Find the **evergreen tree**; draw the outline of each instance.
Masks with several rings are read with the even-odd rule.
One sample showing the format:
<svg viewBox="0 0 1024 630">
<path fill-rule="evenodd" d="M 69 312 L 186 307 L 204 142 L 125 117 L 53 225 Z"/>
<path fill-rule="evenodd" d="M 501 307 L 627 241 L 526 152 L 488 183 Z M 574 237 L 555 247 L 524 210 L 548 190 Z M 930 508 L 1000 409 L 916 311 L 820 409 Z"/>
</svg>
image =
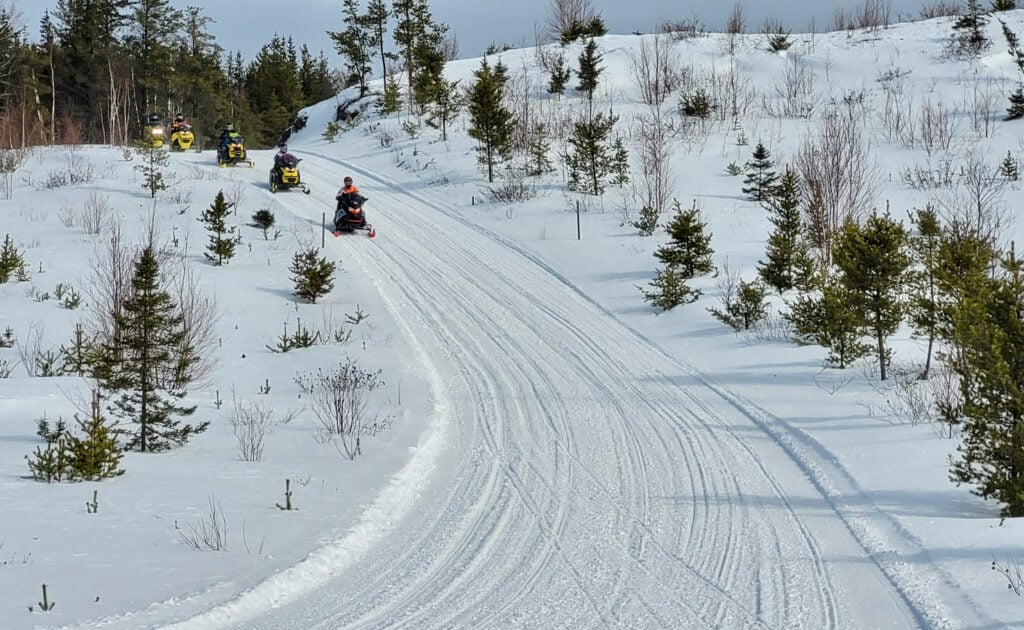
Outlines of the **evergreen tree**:
<svg viewBox="0 0 1024 630">
<path fill-rule="evenodd" d="M 283 129 L 290 125 L 296 112 L 302 105 L 302 94 L 298 73 L 299 66 L 298 53 L 291 39 L 275 36 L 261 48 L 254 60 L 246 67 L 244 75 L 244 92 L 247 104 L 254 116 L 246 133 L 247 145 L 266 145 L 275 143 Z M 236 130 L 240 128 L 236 120 Z"/>
<path fill-rule="evenodd" d="M 963 402 L 963 437 L 958 449 L 959 458 L 951 463 L 950 477 L 958 484 L 967 483 L 972 486 L 972 492 L 986 499 L 993 498 L 1002 504 L 1001 515 L 1008 517 L 1024 516 L 1024 274 L 1012 248 L 1002 260 L 1000 277 L 993 281 L 993 290 L 981 299 L 970 299 L 959 314 L 961 321 L 958 331 L 968 371 L 958 371 Z"/>
<path fill-rule="evenodd" d="M 593 195 L 601 195 L 604 191 L 604 180 L 612 171 L 612 159 L 608 142 L 618 117 L 611 114 L 606 115 L 600 112 L 595 115 L 589 110 L 587 117 L 574 123 L 572 135 L 567 139 L 571 149 L 564 157 L 569 173 L 568 186 L 570 190 Z"/>
<path fill-rule="evenodd" d="M 441 98 L 446 85 L 444 74 L 446 61 L 443 48 L 445 36 L 448 26 L 441 24 L 437 24 L 430 20 L 429 13 L 427 15 L 428 25 L 423 35 L 417 42 L 414 48 L 415 68 L 412 83 L 412 100 L 418 106 L 420 111 L 424 111 Z"/>
<path fill-rule="evenodd" d="M 748 330 L 767 315 L 767 306 L 765 302 L 766 286 L 758 280 L 750 282 L 741 279 L 734 294 L 731 288 L 728 295 L 724 296 L 723 309 L 715 307 L 707 309 L 715 318 L 736 330 Z"/>
<path fill-rule="evenodd" d="M 999 12 L 1012 10 L 1016 9 L 1016 0 L 991 0 L 991 6 L 993 11 Z"/>
<path fill-rule="evenodd" d="M 31 476 L 34 480 L 50 483 L 72 480 L 74 472 L 74 455 L 71 449 L 72 437 L 70 430 L 63 419 L 58 419 L 52 427 L 44 416 L 37 421 L 37 435 L 45 441 L 45 448 L 37 446 L 33 456 L 26 456 Z"/>
<path fill-rule="evenodd" d="M 612 177 L 612 183 L 617 186 L 621 187 L 630 182 L 630 173 L 628 157 L 628 152 L 621 137 L 616 137 L 611 147 L 611 153 L 609 161 L 609 170 Z"/>
<path fill-rule="evenodd" d="M 132 4 L 132 13 L 128 25 L 128 34 L 124 42 L 131 59 L 136 95 L 138 129 L 142 129 L 150 113 L 163 113 L 161 105 L 168 103 L 167 79 L 173 72 L 174 50 L 182 17 L 181 11 L 172 7 L 169 0 L 135 0 Z"/>
<path fill-rule="evenodd" d="M 289 270 L 293 274 L 292 279 L 295 285 L 294 293 L 300 298 L 307 300 L 311 303 L 315 303 L 318 298 L 328 294 L 334 287 L 334 274 L 336 270 L 336 264 L 323 257 L 319 257 L 316 248 L 311 248 L 294 254 Z"/>
<path fill-rule="evenodd" d="M 550 142 L 546 125 L 541 122 L 536 122 L 529 135 L 527 151 L 528 155 L 527 162 L 527 174 L 531 176 L 540 176 L 546 173 L 552 172 L 554 168 L 551 161 L 548 156 L 550 149 Z"/>
<path fill-rule="evenodd" d="M 198 220 L 204 223 L 210 235 L 207 257 L 218 265 L 223 265 L 234 256 L 236 247 L 241 241 L 241 237 L 236 234 L 238 226 L 227 226 L 227 220 L 231 212 L 232 205 L 225 200 L 223 189 L 217 194 L 213 203 L 203 212 Z"/>
<path fill-rule="evenodd" d="M 666 266 L 665 268 L 657 271 L 655 277 L 649 285 L 653 290 L 648 290 L 642 287 L 638 287 L 644 295 L 644 300 L 662 311 L 666 311 L 682 304 L 695 301 L 700 295 L 700 291 L 694 290 L 686 284 L 686 280 L 680 272 L 671 266 Z"/>
<path fill-rule="evenodd" d="M 747 195 L 749 199 L 760 202 L 765 201 L 770 195 L 778 177 L 773 168 L 775 164 L 763 143 L 758 143 L 752 155 L 752 159 L 746 163 L 746 175 L 742 192 Z"/>
<path fill-rule="evenodd" d="M 921 378 L 928 378 L 937 330 L 940 304 L 938 284 L 936 275 L 939 259 L 939 251 L 942 238 L 942 229 L 934 208 L 927 206 L 922 210 L 917 210 L 911 214 L 915 230 L 914 234 L 908 238 L 914 267 L 908 275 L 908 314 L 916 336 L 927 338 L 927 347 L 925 363 Z"/>
<path fill-rule="evenodd" d="M 143 159 L 140 164 L 135 165 L 134 169 L 143 174 L 144 178 L 143 188 L 148 190 L 153 199 L 158 191 L 166 189 L 167 185 L 163 178 L 162 167 L 166 167 L 169 163 L 168 153 L 161 147 L 155 147 L 149 140 L 140 140 L 136 148 L 136 153 Z"/>
<path fill-rule="evenodd" d="M 954 23 L 952 27 L 954 31 L 953 40 L 954 49 L 957 53 L 976 56 L 988 48 L 991 44 L 985 33 L 985 26 L 988 20 L 978 0 L 966 0 L 966 9 Z"/>
<path fill-rule="evenodd" d="M 548 87 L 548 93 L 561 95 L 564 94 L 566 86 L 571 76 L 570 70 L 566 65 L 564 56 L 560 52 L 554 59 L 552 63 L 551 74 Z"/>
<path fill-rule="evenodd" d="M 590 39 L 585 45 L 578 61 L 579 64 L 577 74 L 579 80 L 577 88 L 582 93 L 592 102 L 594 93 L 597 88 L 599 77 L 603 70 L 601 65 L 602 55 L 598 53 L 598 46 L 594 39 Z"/>
<path fill-rule="evenodd" d="M 402 106 L 401 88 L 398 81 L 397 75 L 388 75 L 385 80 L 383 92 L 378 99 L 376 107 L 377 112 L 380 116 L 385 117 L 400 111 Z"/>
<path fill-rule="evenodd" d="M 306 45 L 303 45 L 300 52 L 300 65 L 298 73 L 301 95 L 301 103 L 303 107 L 315 104 L 334 97 L 341 87 L 336 85 L 327 60 L 322 51 L 317 58 L 313 58 Z"/>
<path fill-rule="evenodd" d="M 387 60 L 393 56 L 385 52 L 385 40 L 384 36 L 387 32 L 387 24 L 392 14 L 384 0 L 368 0 L 367 9 L 362 18 L 365 27 L 367 27 L 371 35 L 369 44 L 376 48 L 381 61 L 381 77 L 388 77 Z"/>
<path fill-rule="evenodd" d="M 450 81 L 442 80 L 441 87 L 433 104 L 429 109 L 427 124 L 440 129 L 442 141 L 447 141 L 447 126 L 454 119 L 465 104 L 465 96 L 459 85 L 461 80 Z"/>
<path fill-rule="evenodd" d="M 64 374 L 75 375 L 82 377 L 90 374 L 90 355 L 95 344 L 95 340 L 87 336 L 81 323 L 76 323 L 71 343 L 67 346 L 61 346 L 59 352 L 63 359 L 63 364 L 60 371 Z"/>
<path fill-rule="evenodd" d="M 345 66 L 347 73 L 344 87 L 358 85 L 360 89 L 360 95 L 364 95 L 367 90 L 366 80 L 371 71 L 370 64 L 375 54 L 374 34 L 366 17 L 359 12 L 359 0 L 343 0 L 343 19 L 345 27 L 344 31 L 331 31 L 327 33 L 334 43 L 336 51 L 346 60 Z"/>
<path fill-rule="evenodd" d="M 494 167 L 501 160 L 507 159 L 511 151 L 515 119 L 503 102 L 505 84 L 500 75 L 494 71 L 484 57 L 481 62 L 481 66 L 474 73 L 475 81 L 468 90 L 467 103 L 471 125 L 467 134 L 477 142 L 478 162 L 485 167 L 489 182 L 494 182 Z"/>
<path fill-rule="evenodd" d="M 1004 120 L 1017 120 L 1024 117 L 1024 84 L 1019 83 L 1014 91 L 1010 94 L 1009 99 L 1010 104 L 1007 110 L 1007 114 Z"/>
<path fill-rule="evenodd" d="M 197 145 L 209 146 L 215 142 L 219 131 L 214 124 L 235 103 L 228 101 L 229 93 L 227 81 L 221 59 L 224 50 L 216 44 L 215 37 L 206 30 L 213 19 L 204 15 L 199 7 L 190 6 L 185 9 L 181 24 L 180 41 L 174 52 L 173 65 L 174 71 L 165 78 L 173 101 L 177 104 L 177 108 L 193 122 Z"/>
<path fill-rule="evenodd" d="M 122 453 L 113 434 L 113 430 L 101 411 L 99 392 L 94 391 L 88 415 L 84 420 L 75 415 L 82 437 L 74 436 L 70 438 L 70 451 L 72 456 L 74 476 L 79 479 L 90 481 L 98 481 L 123 474 L 124 470 L 119 467 L 122 457 Z"/>
<path fill-rule="evenodd" d="M 111 410 L 119 417 L 128 421 L 136 429 L 118 428 L 116 432 L 127 437 L 126 448 L 147 451 L 160 451 L 186 442 L 194 435 L 205 431 L 209 423 L 204 422 L 197 425 L 183 424 L 175 416 L 191 416 L 197 407 L 177 404 L 186 392 L 163 390 L 158 387 L 162 375 L 174 369 L 176 362 L 175 354 L 180 350 L 184 336 L 183 318 L 170 296 L 161 286 L 159 263 L 153 245 L 148 244 L 135 261 L 130 293 L 123 304 L 121 313 L 115 316 L 120 334 L 121 361 L 113 369 L 112 375 L 104 384 L 105 389 L 120 393 Z"/>
<path fill-rule="evenodd" d="M 18 250 L 10 234 L 6 234 L 3 244 L 0 247 L 0 284 L 7 283 L 17 272 L 21 268 L 25 267 L 25 261 L 22 252 Z"/>
<path fill-rule="evenodd" d="M 768 209 L 774 229 L 768 239 L 766 251 L 766 260 L 758 262 L 758 274 L 766 284 L 781 293 L 799 286 L 805 286 L 814 272 L 813 258 L 803 233 L 800 205 L 801 191 L 799 177 L 795 170 L 787 168 L 778 186 L 773 188 L 763 204 Z"/>
<path fill-rule="evenodd" d="M 662 246 L 655 252 L 655 256 L 663 263 L 681 275 L 685 280 L 715 271 L 712 261 L 711 233 L 707 231 L 707 224 L 701 220 L 700 212 L 695 203 L 691 208 L 684 210 L 678 200 L 673 200 L 674 215 L 665 227 L 671 241 Z"/>
<path fill-rule="evenodd" d="M 1000 165 L 999 170 L 1000 175 L 1004 177 L 1008 181 L 1017 181 L 1019 178 L 1019 171 L 1017 161 L 1008 150 L 1006 157 Z"/>
<path fill-rule="evenodd" d="M 872 214 L 862 226 L 848 218 L 838 236 L 833 253 L 834 262 L 841 272 L 841 280 L 851 300 L 851 305 L 857 312 L 863 322 L 864 332 L 873 336 L 875 343 L 874 351 L 879 359 L 880 379 L 886 381 L 890 355 L 885 342 L 897 329 L 902 321 L 904 312 L 903 293 L 910 259 L 906 252 L 907 236 L 902 224 L 885 215 Z"/>
<path fill-rule="evenodd" d="M 784 317 L 794 325 L 794 341 L 802 345 L 818 345 L 829 350 L 827 360 L 840 369 L 844 369 L 854 361 L 870 353 L 870 347 L 860 341 L 864 320 L 852 305 L 852 297 L 842 283 L 837 280 L 833 274 L 827 274 L 822 283 L 820 294 L 802 293 L 789 306 L 791 311 Z"/>
</svg>

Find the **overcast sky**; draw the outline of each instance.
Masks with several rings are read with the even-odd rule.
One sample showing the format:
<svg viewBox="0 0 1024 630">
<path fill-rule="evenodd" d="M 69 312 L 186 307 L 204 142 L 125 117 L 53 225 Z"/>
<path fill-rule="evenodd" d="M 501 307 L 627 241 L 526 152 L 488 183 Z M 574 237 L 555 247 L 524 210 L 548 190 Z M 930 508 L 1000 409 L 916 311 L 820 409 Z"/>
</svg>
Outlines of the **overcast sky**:
<svg viewBox="0 0 1024 630">
<path fill-rule="evenodd" d="M 203 7 L 205 14 L 217 21 L 210 28 L 220 45 L 231 52 L 239 50 L 248 61 L 275 33 L 293 38 L 297 46 L 307 44 L 313 53 L 323 50 L 331 62 L 341 64 L 325 31 L 341 29 L 341 0 L 180 0 L 171 3 L 180 8 L 190 4 Z M 535 27 L 542 23 L 552 0 L 429 0 L 434 19 L 451 25 L 459 43 L 461 57 L 479 57 L 490 42 L 533 45 Z M 699 17 L 708 30 L 720 30 L 735 2 L 726 0 L 593 0 L 593 7 L 603 15 L 611 33 L 651 32 L 656 24 L 668 19 Z M 866 0 L 748 0 L 743 3 L 748 31 L 756 31 L 767 17 L 777 17 L 795 32 L 808 31 L 813 18 L 819 31 L 827 27 L 837 6 L 852 11 Z M 33 41 L 38 38 L 38 21 L 47 8 L 53 10 L 57 0 L 13 0 Z M 891 0 L 893 21 L 899 17 L 915 19 L 924 0 Z"/>
</svg>

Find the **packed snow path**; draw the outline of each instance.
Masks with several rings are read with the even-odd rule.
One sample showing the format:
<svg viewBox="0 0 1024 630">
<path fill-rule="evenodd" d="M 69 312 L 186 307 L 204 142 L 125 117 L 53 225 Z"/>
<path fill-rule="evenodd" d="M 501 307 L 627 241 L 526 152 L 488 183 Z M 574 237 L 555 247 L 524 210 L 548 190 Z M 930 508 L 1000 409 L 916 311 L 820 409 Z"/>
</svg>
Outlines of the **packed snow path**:
<svg viewBox="0 0 1024 630">
<path fill-rule="evenodd" d="M 914 575 L 901 575 L 866 545 L 862 535 L 878 516 L 868 509 L 856 519 L 839 507 L 791 449 L 751 408 L 622 326 L 542 265 L 493 236 L 459 221 L 426 197 L 395 191 L 383 178 L 365 172 L 358 177 L 378 239 L 357 235 L 328 240 L 329 256 L 341 259 L 348 272 L 370 276 L 411 338 L 394 342 L 420 345 L 439 386 L 436 395 L 446 445 L 408 516 L 392 525 L 382 541 L 334 566 L 314 553 L 304 575 L 323 574 L 323 579 L 301 588 L 274 578 L 232 601 L 182 622 L 179 627 L 310 628 L 889 628 L 940 627 L 948 623 L 940 585 L 925 581 L 925 593 L 914 591 Z M 314 194 L 277 197 L 288 210 L 316 222 L 332 201 L 338 164 L 307 156 L 302 171 Z"/>
</svg>

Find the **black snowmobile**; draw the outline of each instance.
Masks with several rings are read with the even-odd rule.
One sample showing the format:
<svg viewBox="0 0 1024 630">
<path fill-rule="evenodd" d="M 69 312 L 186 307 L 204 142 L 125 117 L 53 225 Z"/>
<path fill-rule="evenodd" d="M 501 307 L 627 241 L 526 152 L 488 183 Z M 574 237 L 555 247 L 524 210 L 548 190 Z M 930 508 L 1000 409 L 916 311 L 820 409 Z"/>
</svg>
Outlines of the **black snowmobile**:
<svg viewBox="0 0 1024 630">
<path fill-rule="evenodd" d="M 339 237 L 341 233 L 351 233 L 358 230 L 365 231 L 370 238 L 376 237 L 376 232 L 372 225 L 367 222 L 365 211 L 363 207 L 368 199 L 357 193 L 353 193 L 342 196 L 338 201 L 334 218 L 334 234 Z"/>
</svg>

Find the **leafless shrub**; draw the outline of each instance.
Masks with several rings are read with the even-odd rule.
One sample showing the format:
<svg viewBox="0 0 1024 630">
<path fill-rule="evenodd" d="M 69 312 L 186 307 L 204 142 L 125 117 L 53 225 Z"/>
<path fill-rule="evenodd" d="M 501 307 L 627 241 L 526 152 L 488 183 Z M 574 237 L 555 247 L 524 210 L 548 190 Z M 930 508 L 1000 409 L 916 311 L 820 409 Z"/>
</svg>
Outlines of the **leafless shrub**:
<svg viewBox="0 0 1024 630">
<path fill-rule="evenodd" d="M 1004 231 L 1009 218 L 1003 195 L 1007 182 L 1000 174 L 997 166 L 989 165 L 979 151 L 972 150 L 966 155 L 960 170 L 957 184 L 955 188 L 937 199 L 937 204 L 944 219 L 948 223 L 964 227 L 981 236 L 995 241 Z"/>
<path fill-rule="evenodd" d="M 512 204 L 528 201 L 537 195 L 537 186 L 525 177 L 507 175 L 498 183 L 484 189 L 482 193 L 486 199 L 492 202 Z"/>
<path fill-rule="evenodd" d="M 924 20 L 943 17 L 960 16 L 962 4 L 953 0 L 935 0 L 922 6 L 919 12 L 919 19 Z"/>
<path fill-rule="evenodd" d="M 49 189 L 93 183 L 96 178 L 94 170 L 91 164 L 80 156 L 72 153 L 65 156 L 65 168 L 54 171 L 49 171 L 43 181 L 35 186 L 39 190 Z"/>
<path fill-rule="evenodd" d="M 379 372 L 370 372 L 360 369 L 353 360 L 348 359 L 332 370 L 318 369 L 315 374 L 309 373 L 300 374 L 295 377 L 295 382 L 310 398 L 312 408 L 320 423 L 318 438 L 323 442 L 332 441 L 346 459 L 353 459 L 361 453 L 360 439 L 365 427 L 371 424 L 367 411 L 369 393 L 383 385 Z"/>
<path fill-rule="evenodd" d="M 673 181 L 670 161 L 675 140 L 674 131 L 671 126 L 671 119 L 658 106 L 651 106 L 646 113 L 639 114 L 634 118 L 633 137 L 636 150 L 634 154 L 637 161 L 637 186 L 645 205 L 660 214 L 668 205 L 673 196 Z"/>
<path fill-rule="evenodd" d="M 754 323 L 750 329 L 741 331 L 742 338 L 748 343 L 772 342 L 777 343 L 791 343 L 794 336 L 793 324 L 784 314 L 770 309 L 766 316 Z"/>
<path fill-rule="evenodd" d="M 856 29 L 856 23 L 852 15 L 850 15 L 844 7 L 836 7 L 833 12 L 829 30 L 833 32 L 850 31 Z"/>
<path fill-rule="evenodd" d="M 862 115 L 857 107 L 846 106 L 831 108 L 823 114 L 819 131 L 815 135 L 805 138 L 797 154 L 795 162 L 804 185 L 802 193 L 807 223 L 813 246 L 817 248 L 823 262 L 830 263 L 832 238 L 847 217 L 858 218 L 873 207 L 878 187 L 878 169 L 871 155 L 869 144 L 861 127 Z"/>
<path fill-rule="evenodd" d="M 757 100 L 758 94 L 750 77 L 739 70 L 735 58 L 730 58 L 726 72 L 720 73 L 716 67 L 712 66 L 710 73 L 700 79 L 707 84 L 711 95 L 711 100 L 716 106 L 713 113 L 719 121 L 731 121 L 734 125 L 738 123 L 739 119 L 745 117 Z"/>
<path fill-rule="evenodd" d="M 96 191 L 91 191 L 84 202 L 82 210 L 79 216 L 79 220 L 84 231 L 88 234 L 99 235 L 109 220 L 110 214 L 109 197 L 100 194 Z"/>
<path fill-rule="evenodd" d="M 274 410 L 270 405 L 262 401 L 239 401 L 236 395 L 232 392 L 233 407 L 231 412 L 230 421 L 237 443 L 238 456 L 242 461 L 253 462 L 258 462 L 262 460 L 265 438 L 270 433 L 273 423 Z"/>
<path fill-rule="evenodd" d="M 209 550 L 214 551 L 228 551 L 228 530 L 225 517 L 219 503 L 211 494 L 209 501 L 209 515 L 200 519 L 197 524 L 187 526 L 187 531 L 175 521 L 174 526 L 181 540 L 188 546 L 199 551 Z"/>
<path fill-rule="evenodd" d="M 123 313 L 123 304 L 131 292 L 131 283 L 135 254 L 135 249 L 125 241 L 121 223 L 115 220 L 110 222 L 109 238 L 98 247 L 91 260 L 92 278 L 85 286 L 85 292 L 88 297 L 89 311 L 86 326 L 88 335 L 109 344 L 113 348 L 120 348 L 120 332 L 116 323 Z"/>
<path fill-rule="evenodd" d="M 1002 96 L 996 88 L 996 81 L 990 77 L 981 78 L 976 76 L 971 84 L 965 88 L 965 93 L 963 105 L 963 110 L 967 112 L 970 118 L 973 131 L 980 137 L 985 138 L 990 137 L 993 130 L 993 126 L 1000 110 Z"/>
<path fill-rule="evenodd" d="M 916 120 L 913 104 L 913 97 L 906 92 L 906 76 L 910 73 L 897 68 L 889 68 L 877 79 L 881 83 L 884 99 L 879 114 L 880 125 L 885 132 L 888 141 L 900 141 L 905 148 L 913 148 L 917 139 Z"/>
<path fill-rule="evenodd" d="M 935 150 L 948 150 L 957 134 L 958 128 L 958 122 L 953 112 L 940 101 L 936 101 L 926 98 L 922 103 L 918 118 L 921 143 L 930 157 Z"/>
<path fill-rule="evenodd" d="M 817 104 L 817 98 L 814 87 L 815 74 L 808 64 L 804 62 L 801 55 L 795 53 L 788 55 L 785 59 L 782 76 L 773 83 L 773 87 L 777 104 L 766 102 L 766 110 L 771 116 L 790 118 L 809 118 L 814 111 Z"/>
<path fill-rule="evenodd" d="M 630 77 L 640 90 L 641 97 L 646 105 L 662 104 L 673 91 L 678 88 L 681 82 L 681 62 L 670 37 L 662 35 L 641 38 L 638 54 L 632 55 Z"/>
<path fill-rule="evenodd" d="M 218 338 L 215 330 L 221 314 L 214 296 L 202 290 L 202 285 L 197 268 L 190 260 L 187 243 L 182 249 L 181 254 L 161 266 L 165 281 L 183 319 L 184 338 L 177 354 L 178 359 L 170 372 L 163 376 L 165 385 L 174 389 L 183 389 L 185 385 L 193 383 L 205 383 L 217 365 Z"/>
<path fill-rule="evenodd" d="M 58 218 L 63 226 L 66 228 L 70 228 L 74 227 L 76 219 L 76 214 L 73 208 L 64 204 L 58 212 Z"/>
<path fill-rule="evenodd" d="M 1008 557 L 1006 563 L 1002 565 L 993 557 L 991 568 L 1005 577 L 1007 581 L 1007 589 L 1013 591 L 1016 595 L 1020 596 L 1024 595 L 1024 569 L 1019 561 Z"/>
<path fill-rule="evenodd" d="M 238 207 L 246 197 L 246 191 L 247 183 L 240 181 L 234 181 L 228 190 L 224 194 L 225 199 L 234 210 L 237 214 Z"/>
<path fill-rule="evenodd" d="M 2 192 L 4 199 L 12 199 L 13 195 L 14 174 L 22 166 L 29 156 L 29 149 L 0 149 L 0 192 Z"/>
<path fill-rule="evenodd" d="M 217 179 L 217 172 L 196 164 L 188 164 L 189 179 L 204 181 Z"/>
<path fill-rule="evenodd" d="M 942 156 L 936 160 L 934 164 L 930 161 L 924 165 L 915 165 L 911 167 L 905 167 L 900 173 L 901 181 L 907 186 L 916 190 L 929 190 L 949 188 L 955 185 L 957 180 L 956 167 L 952 159 L 946 156 Z"/>
<path fill-rule="evenodd" d="M 6 360 L 0 359 L 0 379 L 10 378 L 13 373 L 15 366 L 10 363 Z M 0 566 L 4 563 L 0 562 Z"/>
<path fill-rule="evenodd" d="M 890 367 L 890 380 L 880 392 L 884 397 L 884 404 L 889 416 L 898 421 L 915 426 L 927 422 L 936 422 L 938 419 L 931 389 L 928 385 L 928 381 L 920 378 L 923 367 L 908 363 L 894 363 Z"/>
<path fill-rule="evenodd" d="M 688 19 L 665 21 L 658 28 L 658 32 L 670 35 L 674 41 L 681 41 L 694 38 L 707 36 L 706 27 L 696 15 Z"/>
<path fill-rule="evenodd" d="M 736 2 L 733 6 L 726 20 L 724 27 L 724 32 L 729 35 L 739 35 L 746 32 L 746 18 L 744 10 L 740 2 Z"/>
<path fill-rule="evenodd" d="M 863 0 L 861 5 L 855 10 L 854 19 L 857 28 L 865 29 L 870 32 L 874 32 L 881 28 L 889 28 L 891 17 L 891 0 Z"/>
<path fill-rule="evenodd" d="M 27 334 L 19 335 L 15 342 L 16 349 L 21 363 L 29 377 L 41 376 L 38 363 L 40 357 L 44 355 L 42 348 L 44 333 L 44 328 L 42 322 L 34 322 L 28 326 Z"/>
<path fill-rule="evenodd" d="M 552 0 L 544 23 L 546 35 L 552 40 L 558 41 L 562 33 L 568 30 L 575 24 L 588 24 L 595 15 L 591 0 Z"/>
</svg>

